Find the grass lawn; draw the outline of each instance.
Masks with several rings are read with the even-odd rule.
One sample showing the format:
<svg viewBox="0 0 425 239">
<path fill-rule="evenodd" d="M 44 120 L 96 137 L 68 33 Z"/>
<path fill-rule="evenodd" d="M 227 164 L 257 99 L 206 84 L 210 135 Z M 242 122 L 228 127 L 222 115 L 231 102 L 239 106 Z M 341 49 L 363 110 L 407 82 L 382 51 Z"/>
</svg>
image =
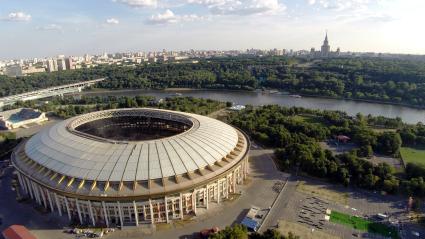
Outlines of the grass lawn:
<svg viewBox="0 0 425 239">
<path fill-rule="evenodd" d="M 387 226 L 387 225 L 370 221 L 359 217 L 349 215 L 335 211 L 332 211 L 330 217 L 330 221 L 338 224 L 342 224 L 353 228 L 362 231 L 368 231 L 366 232 L 382 235 L 386 237 L 389 237 L 397 239 L 399 236 L 397 231 L 395 228 Z"/>
<path fill-rule="evenodd" d="M 400 152 L 403 159 L 405 163 L 413 163 L 425 165 L 425 150 L 423 149 L 417 149 L 406 147 L 401 147 Z"/>
<path fill-rule="evenodd" d="M 293 119 L 298 121 L 303 122 L 314 124 L 318 124 L 323 126 L 325 125 L 323 119 L 319 117 L 312 115 L 296 115 L 291 117 L 293 118 Z"/>
<path fill-rule="evenodd" d="M 379 133 L 388 132 L 395 132 L 398 130 L 394 128 L 376 127 L 378 126 L 369 126 L 369 128 L 375 132 Z"/>
</svg>

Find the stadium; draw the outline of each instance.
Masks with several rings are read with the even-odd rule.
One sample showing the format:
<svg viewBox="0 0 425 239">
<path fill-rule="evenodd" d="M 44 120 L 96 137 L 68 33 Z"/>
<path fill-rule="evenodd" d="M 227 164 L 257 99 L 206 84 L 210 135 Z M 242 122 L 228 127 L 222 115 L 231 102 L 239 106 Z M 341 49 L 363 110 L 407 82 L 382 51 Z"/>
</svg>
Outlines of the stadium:
<svg viewBox="0 0 425 239">
<path fill-rule="evenodd" d="M 68 119 L 42 131 L 20 144 L 12 154 L 12 162 L 17 171 L 18 179 L 22 192 L 45 208 L 78 223 L 107 226 L 137 226 L 141 224 L 170 222 L 194 215 L 209 208 L 212 203 L 219 204 L 233 193 L 239 193 L 238 188 L 247 177 L 248 167 L 249 140 L 241 131 L 225 123 L 205 116 L 166 110 L 142 108 L 135 109 L 118 109 L 94 112 Z"/>
</svg>

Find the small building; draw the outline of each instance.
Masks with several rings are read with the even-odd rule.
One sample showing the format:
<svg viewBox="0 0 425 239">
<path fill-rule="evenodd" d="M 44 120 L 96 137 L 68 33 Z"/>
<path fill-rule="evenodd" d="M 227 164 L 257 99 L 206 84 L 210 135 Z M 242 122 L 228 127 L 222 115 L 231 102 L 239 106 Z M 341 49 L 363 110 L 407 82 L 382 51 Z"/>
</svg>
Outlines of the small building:
<svg viewBox="0 0 425 239">
<path fill-rule="evenodd" d="M 338 142 L 347 143 L 350 139 L 350 137 L 343 135 L 340 135 L 336 136 L 336 138 Z"/>
<path fill-rule="evenodd" d="M 265 217 L 265 212 L 259 208 L 254 206 L 252 206 L 244 218 L 241 222 L 241 224 L 245 226 L 248 230 L 253 231 L 257 231 L 260 227 Z"/>
<path fill-rule="evenodd" d="M 241 224 L 245 226 L 248 230 L 255 231 L 257 231 L 259 229 L 259 225 L 258 220 L 257 222 L 256 220 L 246 217 L 242 220 Z"/>
<path fill-rule="evenodd" d="M 44 112 L 40 112 L 40 111 L 29 108 L 17 108 L 19 109 L 15 109 L 7 111 L 0 112 L 0 128 L 7 129 L 14 129 L 33 123 L 38 123 L 49 120 L 48 119 Z"/>
<path fill-rule="evenodd" d="M 2 235 L 4 238 L 5 239 L 37 239 L 25 226 L 19 225 L 11 225 L 11 226 L 2 231 Z"/>
</svg>

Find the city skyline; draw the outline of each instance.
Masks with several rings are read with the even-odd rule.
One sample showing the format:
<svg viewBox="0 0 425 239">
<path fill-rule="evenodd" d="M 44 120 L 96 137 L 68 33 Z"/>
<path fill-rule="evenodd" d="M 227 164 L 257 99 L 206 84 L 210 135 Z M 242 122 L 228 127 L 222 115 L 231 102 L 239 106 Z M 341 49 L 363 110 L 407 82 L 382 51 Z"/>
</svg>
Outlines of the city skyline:
<svg viewBox="0 0 425 239">
<path fill-rule="evenodd" d="M 312 47 L 319 48 L 327 28 L 332 52 L 339 46 L 343 51 L 418 54 L 425 54 L 425 46 L 419 41 L 425 37 L 425 33 L 418 30 L 417 23 L 425 20 L 420 11 L 425 7 L 425 2 L 418 0 L 403 1 L 399 0 L 304 0 L 300 1 L 282 0 L 247 0 L 243 1 L 229 0 L 117 0 L 105 1 L 98 0 L 69 2 L 48 0 L 41 2 L 31 1 L 21 2 L 0 0 L 0 31 L 6 32 L 0 40 L 0 59 L 11 59 L 52 56 L 60 54 L 70 55 L 97 54 L 104 52 L 159 51 L 163 49 L 178 51 L 192 49 L 219 50 L 241 50 L 251 48 L 308 50 Z"/>
</svg>

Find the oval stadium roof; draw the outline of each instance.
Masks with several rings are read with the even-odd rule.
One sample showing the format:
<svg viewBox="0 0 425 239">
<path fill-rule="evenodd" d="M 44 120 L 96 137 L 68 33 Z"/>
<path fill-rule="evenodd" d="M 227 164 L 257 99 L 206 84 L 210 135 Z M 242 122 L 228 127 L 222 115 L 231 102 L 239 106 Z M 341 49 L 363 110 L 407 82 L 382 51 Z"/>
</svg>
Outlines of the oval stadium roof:
<svg viewBox="0 0 425 239">
<path fill-rule="evenodd" d="M 155 109 L 141 108 L 137 109 L 124 109 L 94 112 L 66 120 L 40 132 L 31 138 L 25 145 L 25 152 L 28 157 L 46 168 L 63 175 L 84 180 L 121 182 L 126 181 L 150 180 L 171 177 L 203 169 L 214 164 L 227 156 L 238 145 L 238 131 L 229 125 L 217 120 L 207 117 L 194 114 Z M 73 125 L 79 122 L 94 120 L 104 116 L 105 112 L 111 112 L 123 114 L 132 114 L 136 113 L 150 114 L 167 119 L 188 120 L 192 121 L 192 127 L 185 132 L 172 136 L 153 140 L 139 141 L 115 141 L 92 137 L 74 132 Z"/>
</svg>

